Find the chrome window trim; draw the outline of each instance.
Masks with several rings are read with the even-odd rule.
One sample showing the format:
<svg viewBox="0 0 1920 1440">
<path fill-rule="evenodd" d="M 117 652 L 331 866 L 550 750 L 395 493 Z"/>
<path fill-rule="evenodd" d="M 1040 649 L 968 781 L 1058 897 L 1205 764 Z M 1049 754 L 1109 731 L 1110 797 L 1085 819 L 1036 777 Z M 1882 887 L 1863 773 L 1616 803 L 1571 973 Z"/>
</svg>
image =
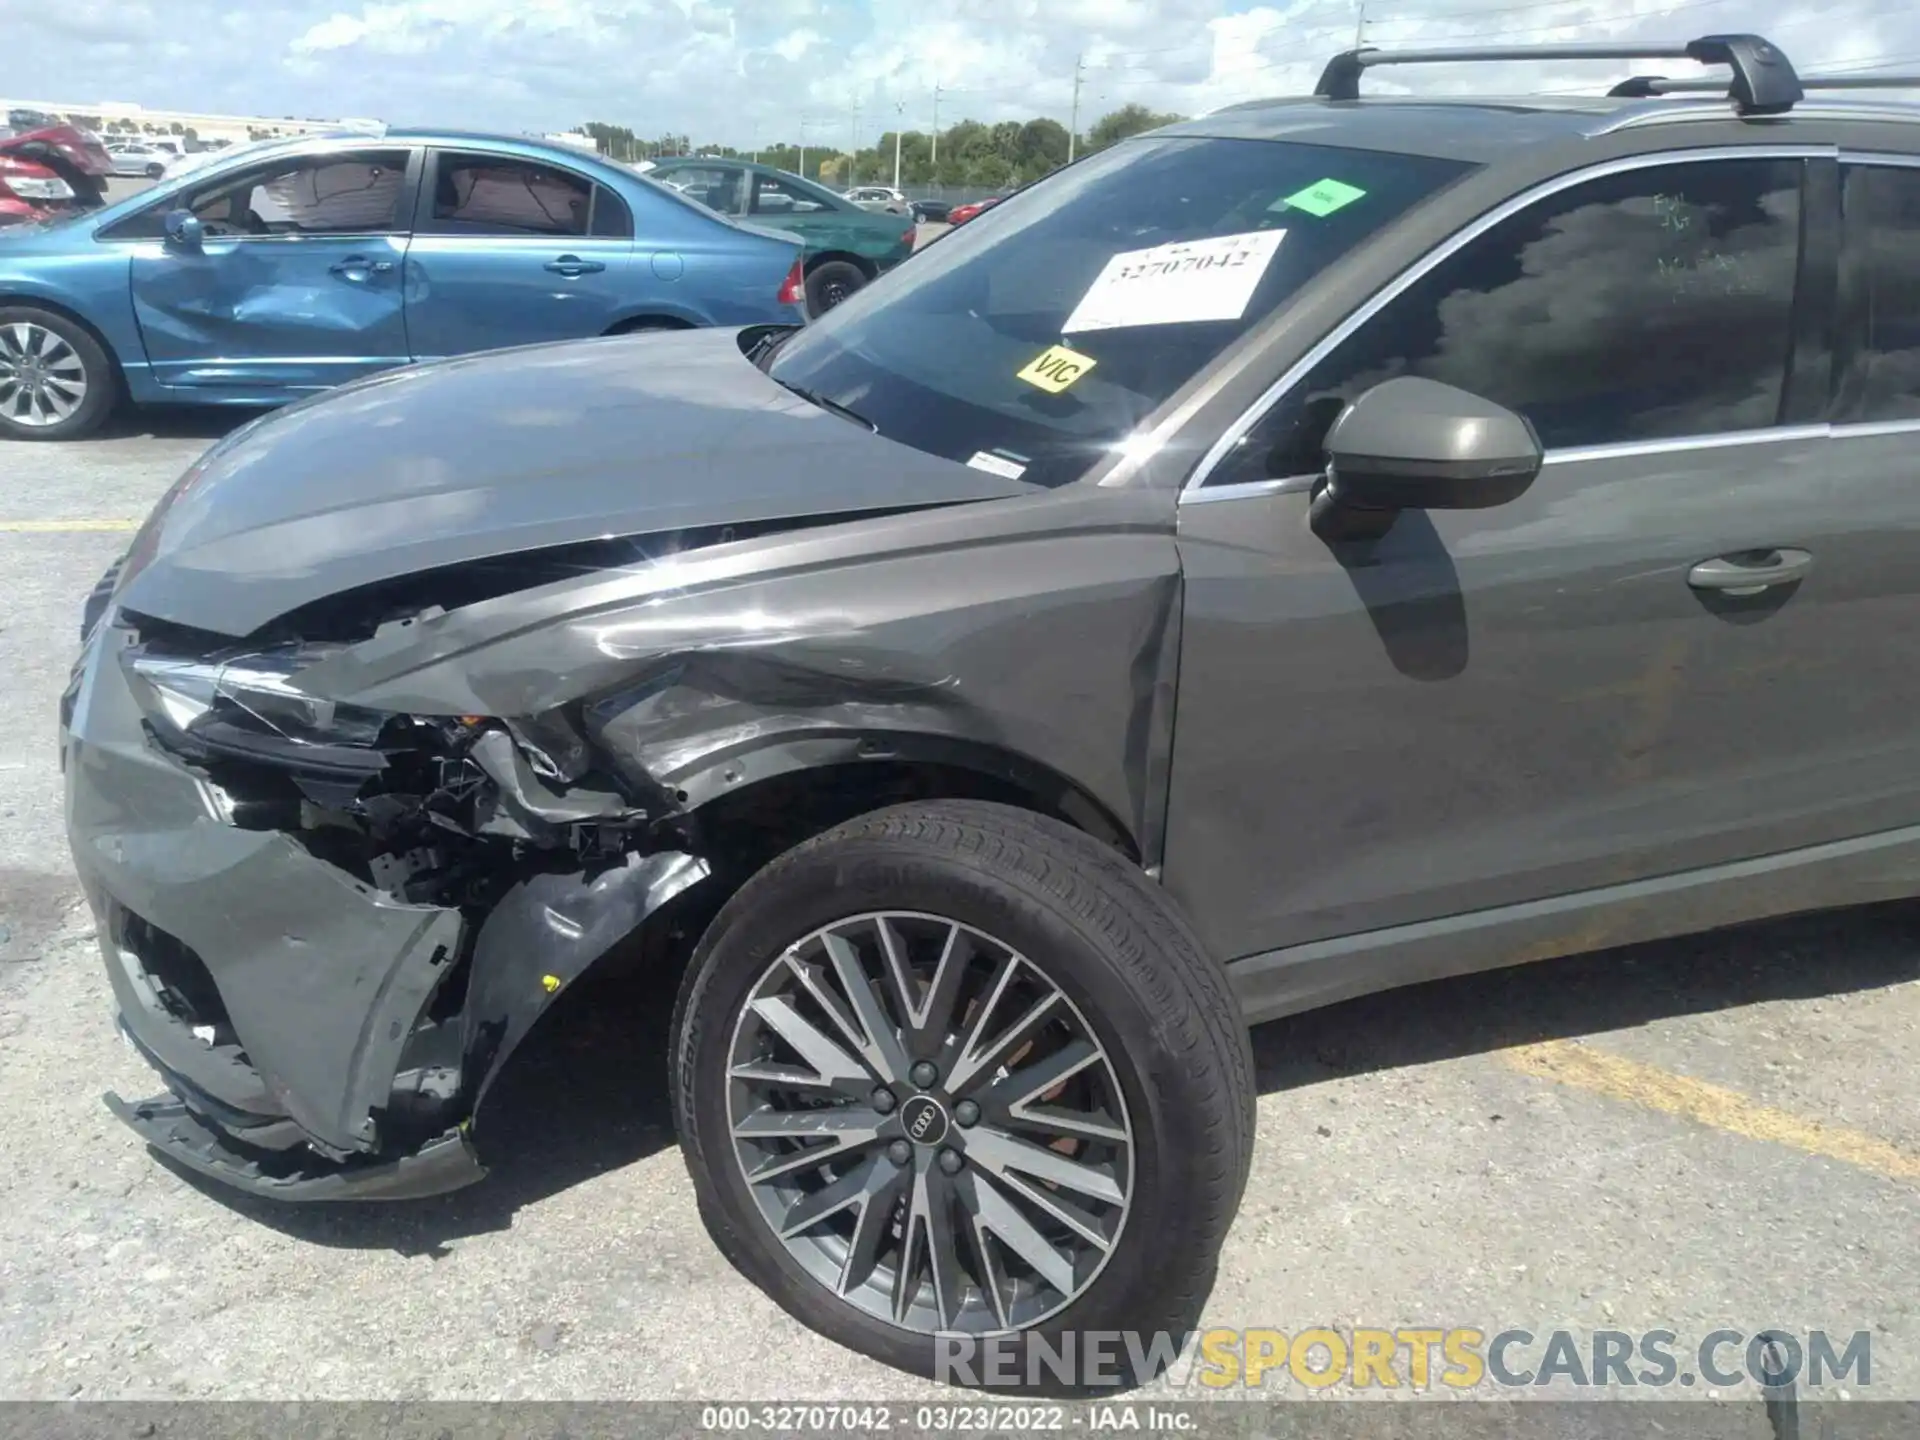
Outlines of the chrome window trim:
<svg viewBox="0 0 1920 1440">
<path fill-rule="evenodd" d="M 1181 503 L 1197 504 L 1307 491 L 1323 478 L 1321 474 L 1307 474 L 1214 487 L 1181 497 Z"/>
<path fill-rule="evenodd" d="M 1781 120 L 1755 119 L 1741 116 L 1724 96 L 1695 99 L 1659 99 L 1649 103 L 1649 107 L 1618 114 L 1586 133 L 1594 138 L 1630 129 L 1697 121 L 1732 120 L 1758 125 L 1777 124 L 1798 119 L 1859 120 L 1912 124 L 1920 123 L 1920 108 L 1910 103 L 1862 101 L 1801 101 Z"/>
<path fill-rule="evenodd" d="M 1855 164 L 1878 165 L 1909 168 L 1920 168 L 1920 153 L 1887 152 L 1841 148 L 1839 159 L 1842 164 Z"/>
<path fill-rule="evenodd" d="M 263 235 L 257 234 L 212 235 L 206 237 L 209 242 L 220 244 L 294 244 L 343 241 L 405 241 L 410 234 L 404 227 L 378 231 L 318 231 L 284 232 Z M 142 243 L 163 243 L 149 237 Z"/>
<path fill-rule="evenodd" d="M 1823 423 L 1775 426 L 1745 431 L 1718 432 L 1700 435 L 1632 441 L 1563 448 L 1546 452 L 1543 463 L 1550 465 L 1583 463 L 1589 461 L 1719 449 L 1758 444 L 1777 444 L 1820 440 L 1830 437 L 1830 427 Z"/>
<path fill-rule="evenodd" d="M 1830 436 L 1835 439 L 1860 439 L 1886 437 L 1920 433 L 1920 418 L 1912 419 L 1854 422 L 1830 426 Z"/>
<path fill-rule="evenodd" d="M 1564 465 L 1623 458 L 1644 457 L 1755 445 L 1889 437 L 1920 433 L 1920 418 L 1832 425 L 1818 424 L 1772 427 L 1760 430 L 1567 448 L 1546 452 L 1542 465 Z M 1306 492 L 1325 477 L 1321 474 L 1307 474 L 1214 487 L 1181 498 L 1183 503 L 1197 504 Z"/>
<path fill-rule="evenodd" d="M 1240 414 L 1211 445 L 1181 487 L 1180 503 L 1202 487 L 1214 468 L 1266 413 L 1338 346 L 1439 265 L 1496 226 L 1539 201 L 1592 180 L 1666 165 L 1752 159 L 1838 159 L 1840 147 L 1830 144 L 1720 146 L 1666 151 L 1620 157 L 1559 175 L 1501 203 L 1440 243 L 1384 286 L 1331 331 Z"/>
</svg>

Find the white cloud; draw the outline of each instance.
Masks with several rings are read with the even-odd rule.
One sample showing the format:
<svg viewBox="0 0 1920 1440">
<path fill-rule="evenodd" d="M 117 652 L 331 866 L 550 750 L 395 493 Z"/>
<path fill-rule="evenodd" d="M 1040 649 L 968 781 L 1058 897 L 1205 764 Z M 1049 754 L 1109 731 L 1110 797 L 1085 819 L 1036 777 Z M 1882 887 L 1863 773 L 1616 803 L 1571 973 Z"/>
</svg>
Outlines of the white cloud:
<svg viewBox="0 0 1920 1440">
<path fill-rule="evenodd" d="M 952 0 L 584 0 L 252 0 L 243 8 L 224 0 L 61 0 L 0 0 L 0 32 L 8 35 L 11 74 L 31 77 L 36 98 L 94 104 L 105 97 L 163 107 L 309 116 L 378 115 L 397 123 L 439 123 L 514 131 L 560 129 L 590 118 L 738 143 L 781 136 L 849 134 L 857 102 L 863 143 L 899 122 L 926 127 L 938 82 L 941 120 L 1067 117 L 1080 63 L 1082 124 L 1128 101 L 1190 114 L 1254 96 L 1306 91 L 1327 55 L 1352 41 L 1354 5 L 1346 0 Z M 1675 38 L 1746 26 L 1771 34 L 1803 69 L 1903 57 L 1920 70 L 1920 7 L 1878 0 L 1567 0 L 1404 0 L 1376 6 L 1367 39 L 1385 45 Z M 1370 89 L 1505 90 L 1596 88 L 1632 69 L 1689 70 L 1681 63 L 1445 69 L 1369 77 Z"/>
</svg>

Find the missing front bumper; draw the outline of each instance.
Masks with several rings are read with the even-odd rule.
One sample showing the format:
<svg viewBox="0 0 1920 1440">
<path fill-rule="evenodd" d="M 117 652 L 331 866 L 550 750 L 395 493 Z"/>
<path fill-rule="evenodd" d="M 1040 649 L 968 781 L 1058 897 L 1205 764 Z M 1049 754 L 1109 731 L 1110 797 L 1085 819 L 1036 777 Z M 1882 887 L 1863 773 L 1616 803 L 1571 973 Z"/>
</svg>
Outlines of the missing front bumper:
<svg viewBox="0 0 1920 1440">
<path fill-rule="evenodd" d="M 304 1202 L 414 1199 L 442 1193 L 479 1181 L 486 1173 L 463 1132 L 455 1130 L 426 1143 L 417 1153 L 394 1160 L 334 1163 L 317 1162 L 310 1168 L 282 1171 L 234 1146 L 219 1128 L 202 1119 L 171 1093 L 132 1103 L 109 1091 L 103 1098 L 109 1109 L 160 1154 L 197 1173 L 240 1191 L 276 1200 Z"/>
</svg>

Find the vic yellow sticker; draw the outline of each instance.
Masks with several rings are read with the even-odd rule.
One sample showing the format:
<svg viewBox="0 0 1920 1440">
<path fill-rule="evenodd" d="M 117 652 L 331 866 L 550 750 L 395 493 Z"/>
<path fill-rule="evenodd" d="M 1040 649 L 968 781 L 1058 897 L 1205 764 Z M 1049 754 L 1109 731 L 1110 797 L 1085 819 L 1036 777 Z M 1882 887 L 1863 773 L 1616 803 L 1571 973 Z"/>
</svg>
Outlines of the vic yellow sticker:
<svg viewBox="0 0 1920 1440">
<path fill-rule="evenodd" d="M 1017 373 L 1017 377 L 1051 394 L 1063 393 L 1096 365 L 1096 360 L 1062 345 L 1054 345 L 1044 352 Z"/>
</svg>

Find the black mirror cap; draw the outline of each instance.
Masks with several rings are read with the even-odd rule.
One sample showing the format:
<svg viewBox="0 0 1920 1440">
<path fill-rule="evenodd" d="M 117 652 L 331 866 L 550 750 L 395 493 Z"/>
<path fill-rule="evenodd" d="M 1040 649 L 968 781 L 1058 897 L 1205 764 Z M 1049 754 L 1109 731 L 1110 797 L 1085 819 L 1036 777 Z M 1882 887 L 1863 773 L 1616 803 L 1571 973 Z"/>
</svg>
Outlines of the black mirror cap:
<svg viewBox="0 0 1920 1440">
<path fill-rule="evenodd" d="M 1487 508 L 1507 503 L 1524 492 L 1538 475 L 1543 461 L 1543 449 L 1530 423 L 1521 415 L 1464 390 L 1420 377 L 1399 377 L 1374 386 L 1348 405 L 1329 432 L 1325 444 L 1329 460 L 1328 498 L 1335 504 L 1370 510 Z"/>
</svg>

